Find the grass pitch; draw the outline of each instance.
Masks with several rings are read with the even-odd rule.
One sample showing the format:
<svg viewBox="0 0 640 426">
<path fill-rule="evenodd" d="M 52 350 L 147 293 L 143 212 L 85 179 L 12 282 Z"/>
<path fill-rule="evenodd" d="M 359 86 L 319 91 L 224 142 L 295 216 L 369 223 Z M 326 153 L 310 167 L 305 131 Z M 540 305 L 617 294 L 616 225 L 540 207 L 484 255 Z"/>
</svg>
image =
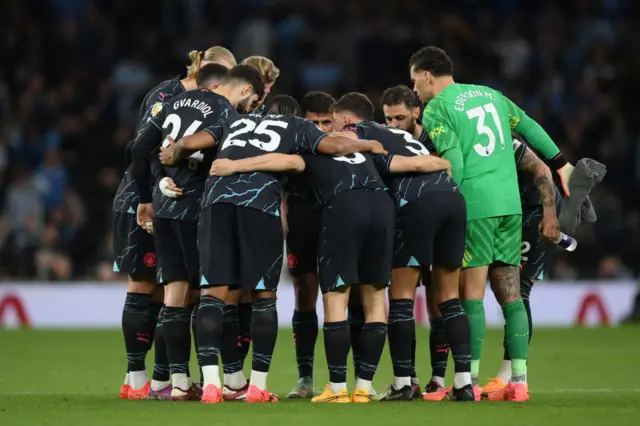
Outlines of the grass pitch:
<svg viewBox="0 0 640 426">
<path fill-rule="evenodd" d="M 619 426 L 640 424 L 640 328 L 592 329 L 535 330 L 530 356 L 529 370 L 531 401 L 523 404 L 486 402 L 460 404 L 417 401 L 410 403 L 374 403 L 363 405 L 314 405 L 307 401 L 282 401 L 276 404 L 250 405 L 242 402 L 228 403 L 212 406 L 202 404 L 149 401 L 122 401 L 118 399 L 119 387 L 124 377 L 126 364 L 121 334 L 117 331 L 0 331 L 0 365 L 4 366 L 0 375 L 0 425 L 83 425 L 90 426 L 113 425 L 161 425 L 208 424 L 224 426 L 245 424 L 318 426 L 351 425 L 395 425 L 442 422 L 452 425 L 542 425 Z M 281 330 L 269 379 L 270 390 L 283 397 L 296 382 L 297 372 L 290 330 Z M 484 347 L 480 376 L 489 377 L 498 371 L 502 357 L 502 331 L 488 331 Z M 418 372 L 423 386 L 429 379 L 428 330 L 419 329 Z M 376 389 L 381 390 L 392 380 L 391 364 L 386 347 L 375 381 Z M 322 345 L 320 340 L 316 352 L 316 387 L 319 391 L 328 378 Z M 197 373 L 194 355 L 192 371 Z"/>
</svg>

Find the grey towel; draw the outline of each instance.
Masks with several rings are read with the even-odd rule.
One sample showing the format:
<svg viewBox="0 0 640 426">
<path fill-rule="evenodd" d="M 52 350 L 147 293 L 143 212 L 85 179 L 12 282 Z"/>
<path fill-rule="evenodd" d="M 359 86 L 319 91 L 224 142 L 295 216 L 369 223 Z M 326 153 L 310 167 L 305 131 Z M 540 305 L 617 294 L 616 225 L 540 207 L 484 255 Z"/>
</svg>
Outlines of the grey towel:
<svg viewBox="0 0 640 426">
<path fill-rule="evenodd" d="M 564 198 L 559 220 L 562 231 L 572 236 L 577 226 L 582 222 L 596 222 L 597 216 L 590 200 L 588 196 L 594 187 L 598 185 L 604 178 L 606 174 L 606 166 L 592 159 L 586 158 L 578 161 L 572 174 L 568 184 L 569 188 L 570 198 Z"/>
</svg>

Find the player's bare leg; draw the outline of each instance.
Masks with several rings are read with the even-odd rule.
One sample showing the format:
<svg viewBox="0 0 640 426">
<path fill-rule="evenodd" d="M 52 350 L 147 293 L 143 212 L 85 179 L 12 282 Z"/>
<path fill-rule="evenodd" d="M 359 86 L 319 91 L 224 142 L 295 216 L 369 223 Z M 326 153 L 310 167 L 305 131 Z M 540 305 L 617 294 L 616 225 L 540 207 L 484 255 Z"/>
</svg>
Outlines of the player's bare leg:
<svg viewBox="0 0 640 426">
<path fill-rule="evenodd" d="M 391 284 L 389 291 L 389 316 L 388 333 L 389 347 L 394 373 L 394 381 L 380 397 L 380 401 L 407 401 L 413 399 L 412 377 L 415 373 L 414 355 L 413 351 L 415 338 L 414 302 L 416 289 L 420 275 L 420 268 L 411 266 L 402 268 L 396 268 L 392 269 Z"/>
<path fill-rule="evenodd" d="M 296 386 L 286 397 L 290 399 L 309 398 L 314 396 L 313 373 L 314 354 L 318 331 L 318 322 L 316 310 L 316 306 L 319 289 L 316 273 L 307 273 L 293 277 L 293 283 L 295 294 L 295 309 L 292 322 L 293 326 L 294 340 L 299 377 Z"/>
<path fill-rule="evenodd" d="M 492 290 L 501 306 L 505 319 L 505 326 L 506 340 L 511 359 L 511 375 L 508 385 L 500 391 L 487 394 L 488 399 L 493 400 L 525 401 L 529 399 L 527 380 L 527 363 L 529 336 L 528 321 L 527 313 L 521 298 L 520 289 L 520 273 L 518 265 L 494 264 L 489 269 L 489 276 Z"/>
<path fill-rule="evenodd" d="M 253 336 L 252 343 L 252 368 L 249 387 L 246 396 L 246 401 L 250 403 L 276 402 L 280 399 L 274 394 L 269 393 L 267 386 L 267 378 L 276 342 L 278 331 L 278 318 L 276 306 L 276 291 L 254 291 L 253 294 L 251 326 Z"/>
<path fill-rule="evenodd" d="M 356 382 L 356 386 L 351 398 L 352 402 L 359 403 L 370 402 L 375 393 L 371 384 L 379 363 L 385 343 L 387 326 L 385 289 L 386 285 L 382 285 L 360 284 L 360 290 L 365 316 L 365 321 L 360 336 L 360 346 L 362 350 L 360 361 L 360 372 Z"/>
<path fill-rule="evenodd" d="M 460 287 L 460 300 L 469 320 L 471 343 L 471 377 L 474 388 L 474 392 L 477 394 L 481 393 L 478 383 L 479 377 L 478 378 L 483 343 L 486 331 L 484 301 L 486 282 L 489 266 L 480 266 L 463 269 L 461 270 Z"/>
<path fill-rule="evenodd" d="M 165 306 L 162 312 L 162 323 L 166 344 L 171 373 L 172 390 L 171 399 L 176 400 L 187 400 L 196 399 L 196 395 L 192 385 L 188 366 L 191 348 L 191 329 L 190 325 L 191 319 L 191 310 L 188 306 L 190 287 L 189 281 L 175 281 L 168 283 L 165 287 Z"/>
<path fill-rule="evenodd" d="M 125 381 L 120 390 L 120 399 L 147 399 L 150 385 L 145 368 L 145 358 L 150 346 L 154 322 L 151 317 L 151 306 L 152 296 L 156 289 L 156 284 L 152 282 L 135 280 L 129 275 L 128 287 L 122 317 L 122 326 L 128 363 Z"/>
<path fill-rule="evenodd" d="M 460 267 L 450 267 L 434 266 L 432 272 L 433 284 L 435 291 L 433 298 L 437 304 L 437 308 L 442 317 L 444 331 L 453 356 L 455 371 L 453 388 L 448 394 L 449 399 L 457 401 L 472 401 L 480 399 L 480 394 L 476 396 L 472 385 L 471 374 L 471 359 L 470 330 L 469 321 L 461 303 L 459 296 Z"/>
<path fill-rule="evenodd" d="M 324 318 L 323 330 L 325 351 L 329 373 L 329 383 L 321 394 L 313 398 L 311 402 L 340 403 L 350 403 L 347 387 L 347 359 L 351 344 L 346 312 L 349 301 L 349 285 L 344 285 L 323 294 Z"/>
<path fill-rule="evenodd" d="M 432 374 L 430 380 L 425 389 L 426 394 L 438 393 L 445 390 L 445 379 L 444 381 L 449 353 L 449 345 L 444 328 L 442 315 L 438 309 L 437 286 L 433 282 L 432 274 L 428 272 L 428 283 L 425 283 L 427 299 L 427 312 L 429 317 L 430 325 L 429 345 Z M 426 280 L 423 274 L 423 282 Z"/>
<path fill-rule="evenodd" d="M 207 287 L 201 290 L 200 303 L 196 320 L 196 328 L 198 344 L 197 351 L 198 361 L 203 373 L 203 393 L 201 401 L 205 403 L 217 403 L 222 402 L 222 389 L 218 367 L 223 328 L 223 312 L 229 288 L 228 286 Z"/>
<path fill-rule="evenodd" d="M 235 289 L 229 291 L 225 305 L 223 316 L 223 324 L 221 354 L 223 365 L 224 383 L 223 390 L 223 398 L 226 400 L 241 400 L 245 399 L 249 384 L 243 373 L 243 365 L 244 357 L 242 347 L 242 339 L 239 318 L 239 310 L 238 305 L 241 299 L 247 293 L 242 289 Z"/>
</svg>

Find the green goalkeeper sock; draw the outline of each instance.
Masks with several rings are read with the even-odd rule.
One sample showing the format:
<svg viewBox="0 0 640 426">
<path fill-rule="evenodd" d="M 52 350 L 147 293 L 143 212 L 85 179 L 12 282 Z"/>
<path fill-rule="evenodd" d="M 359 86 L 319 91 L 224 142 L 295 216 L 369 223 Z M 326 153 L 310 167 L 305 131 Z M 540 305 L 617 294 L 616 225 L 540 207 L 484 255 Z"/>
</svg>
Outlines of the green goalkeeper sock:
<svg viewBox="0 0 640 426">
<path fill-rule="evenodd" d="M 526 383 L 527 364 L 529 333 L 528 319 L 525 307 L 521 299 L 504 305 L 502 308 L 506 324 L 505 331 L 506 343 L 511 356 L 512 364 L 511 383 Z"/>
<path fill-rule="evenodd" d="M 484 341 L 486 329 L 485 324 L 485 313 L 483 300 L 467 300 L 461 302 L 469 321 L 471 342 L 471 371 L 472 385 L 474 386 L 478 384 L 478 376 L 483 343 Z"/>
</svg>

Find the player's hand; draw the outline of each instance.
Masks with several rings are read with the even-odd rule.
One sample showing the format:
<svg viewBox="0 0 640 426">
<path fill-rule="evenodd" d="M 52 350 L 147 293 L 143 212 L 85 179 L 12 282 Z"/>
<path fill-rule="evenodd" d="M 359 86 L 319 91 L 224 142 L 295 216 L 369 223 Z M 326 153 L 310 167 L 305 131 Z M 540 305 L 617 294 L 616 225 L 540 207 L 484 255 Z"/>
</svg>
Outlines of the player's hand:
<svg viewBox="0 0 640 426">
<path fill-rule="evenodd" d="M 560 227 L 559 222 L 556 215 L 544 215 L 539 225 L 539 231 L 542 237 L 549 241 L 553 242 L 557 241 L 560 237 Z"/>
<path fill-rule="evenodd" d="M 167 138 L 168 145 L 164 146 L 164 144 L 160 148 L 159 156 L 160 160 L 163 165 L 170 166 L 174 165 L 177 161 L 179 157 L 180 151 L 180 145 L 175 143 L 174 139 L 169 135 Z"/>
<path fill-rule="evenodd" d="M 380 142 L 375 140 L 369 140 L 368 143 L 370 147 L 369 151 L 371 154 L 375 154 L 388 155 L 388 153 Z"/>
<path fill-rule="evenodd" d="M 152 203 L 142 203 L 138 205 L 137 212 L 137 224 L 147 231 L 151 235 L 153 231 L 152 220 Z"/>
<path fill-rule="evenodd" d="M 228 159 L 218 159 L 213 162 L 210 171 L 210 176 L 230 176 L 236 172 L 235 161 Z"/>
<path fill-rule="evenodd" d="M 159 183 L 159 188 L 163 195 L 170 198 L 177 198 L 184 194 L 183 193 L 182 189 L 176 186 L 175 182 L 169 177 L 163 177 Z"/>
</svg>

